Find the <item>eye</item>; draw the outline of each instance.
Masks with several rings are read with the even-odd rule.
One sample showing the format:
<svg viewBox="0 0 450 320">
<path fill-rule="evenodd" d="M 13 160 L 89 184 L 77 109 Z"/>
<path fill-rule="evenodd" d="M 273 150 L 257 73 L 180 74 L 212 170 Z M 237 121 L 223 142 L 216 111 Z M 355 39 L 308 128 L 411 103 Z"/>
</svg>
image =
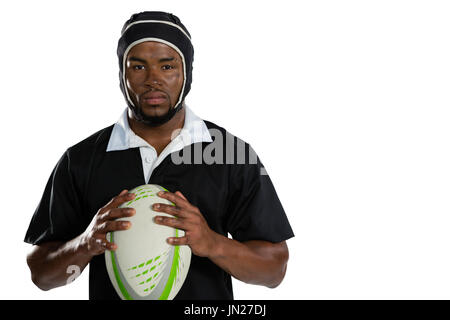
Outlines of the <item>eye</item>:
<svg viewBox="0 0 450 320">
<path fill-rule="evenodd" d="M 163 65 L 162 68 L 164 70 L 169 70 L 175 68 L 171 65 Z"/>
<path fill-rule="evenodd" d="M 144 70 L 145 66 L 141 65 L 136 65 L 132 67 L 134 70 Z"/>
</svg>

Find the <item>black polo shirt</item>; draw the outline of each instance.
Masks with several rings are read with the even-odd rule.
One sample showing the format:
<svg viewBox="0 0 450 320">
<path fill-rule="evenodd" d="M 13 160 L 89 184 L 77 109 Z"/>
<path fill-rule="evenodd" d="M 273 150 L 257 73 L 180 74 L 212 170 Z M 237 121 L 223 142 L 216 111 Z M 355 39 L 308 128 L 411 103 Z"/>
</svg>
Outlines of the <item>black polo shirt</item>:
<svg viewBox="0 0 450 320">
<path fill-rule="evenodd" d="M 179 190 L 184 194 L 190 203 L 198 207 L 212 230 L 225 236 L 231 235 L 233 239 L 240 241 L 257 240 L 264 240 L 272 242 L 281 242 L 294 236 L 293 232 L 271 181 L 258 156 L 255 161 L 249 161 L 253 151 L 250 145 L 234 136 L 230 145 L 228 138 L 220 141 L 213 137 L 213 142 L 197 142 L 178 151 L 176 157 L 168 156 L 153 170 L 148 183 L 161 185 L 172 192 Z M 124 189 L 130 190 L 137 186 L 146 184 L 139 148 L 134 148 L 111 152 L 106 151 L 113 127 L 113 125 L 101 130 L 66 150 L 52 172 L 44 191 L 42 198 L 33 216 L 24 241 L 33 244 L 39 244 L 48 241 L 68 241 L 80 235 L 87 227 L 98 210 Z M 186 280 L 175 299 L 233 299 L 231 276 L 207 258 L 200 257 L 193 255 Z M 120 299 L 113 287 L 107 273 L 104 254 L 93 257 L 89 264 L 89 299 Z M 195 149 L 207 152 L 215 157 L 215 163 L 194 160 Z M 224 129 L 209 121 L 204 121 L 209 130 L 232 136 Z M 224 152 L 213 150 L 210 145 L 214 142 L 223 146 Z M 245 164 L 239 156 L 239 150 L 245 150 Z M 189 159 L 189 155 L 191 160 L 180 163 L 172 159 Z"/>
</svg>

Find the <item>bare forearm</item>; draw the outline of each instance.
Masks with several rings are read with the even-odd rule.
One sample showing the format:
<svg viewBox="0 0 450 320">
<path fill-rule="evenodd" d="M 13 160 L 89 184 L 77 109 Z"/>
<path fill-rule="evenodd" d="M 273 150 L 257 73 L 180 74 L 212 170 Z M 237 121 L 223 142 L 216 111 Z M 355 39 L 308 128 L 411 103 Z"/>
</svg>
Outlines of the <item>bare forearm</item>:
<svg viewBox="0 0 450 320">
<path fill-rule="evenodd" d="M 198 207 L 192 205 L 179 190 L 174 193 L 166 192 L 159 192 L 158 196 L 171 201 L 175 206 L 161 203 L 157 203 L 152 206 L 152 210 L 164 212 L 175 217 L 156 216 L 154 221 L 159 224 L 183 230 L 185 231 L 185 235 L 181 237 L 171 237 L 167 239 L 168 243 L 175 245 L 189 245 L 193 254 L 202 257 L 207 257 L 217 265 L 236 278 L 247 283 L 263 285 L 270 287 L 275 287 L 280 284 L 285 275 L 288 257 L 288 249 L 285 241 L 274 243 L 258 240 L 239 242 L 225 237 L 212 230 Z"/>
<path fill-rule="evenodd" d="M 76 238 L 67 242 L 49 242 L 38 246 L 34 246 L 33 251 L 27 256 L 27 262 L 30 268 L 33 282 L 42 290 L 46 290 L 65 285 L 73 280 L 75 273 L 81 273 L 92 258 L 87 252 L 82 236 Z"/>
<path fill-rule="evenodd" d="M 113 243 L 107 240 L 107 233 L 112 232 L 119 231 L 128 229 L 131 225 L 126 221 L 115 221 L 120 218 L 130 217 L 135 214 L 135 210 L 128 208 L 119 208 L 122 204 L 135 198 L 135 194 L 128 193 L 126 189 L 121 191 L 119 195 L 111 199 L 106 205 L 99 209 L 84 232 L 79 236 L 67 242 L 49 242 L 34 246 L 32 251 L 27 257 L 27 262 L 31 272 L 33 282 L 43 290 L 48 290 L 56 287 L 65 285 L 74 280 L 75 277 L 79 275 L 94 256 L 102 254 L 107 250 L 114 250 L 118 247 Z"/>
<path fill-rule="evenodd" d="M 275 245 L 266 241 L 257 241 L 239 242 L 217 234 L 216 249 L 210 259 L 216 264 L 234 277 L 247 283 L 267 286 L 271 288 L 275 287 L 281 283 L 286 271 L 288 256 L 287 246 L 283 243 Z"/>
</svg>

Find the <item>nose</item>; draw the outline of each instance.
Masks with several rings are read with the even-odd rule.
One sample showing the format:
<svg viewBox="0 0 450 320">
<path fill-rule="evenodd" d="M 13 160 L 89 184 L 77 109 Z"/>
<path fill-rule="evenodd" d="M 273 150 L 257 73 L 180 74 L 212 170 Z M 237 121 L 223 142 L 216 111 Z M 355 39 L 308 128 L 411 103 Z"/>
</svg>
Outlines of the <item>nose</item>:
<svg viewBox="0 0 450 320">
<path fill-rule="evenodd" d="M 151 67 L 150 69 L 149 67 L 149 73 L 148 71 L 147 77 L 145 81 L 145 85 L 152 86 L 156 85 L 155 84 L 159 85 L 160 83 L 160 75 L 156 69 L 155 67 Z"/>
</svg>

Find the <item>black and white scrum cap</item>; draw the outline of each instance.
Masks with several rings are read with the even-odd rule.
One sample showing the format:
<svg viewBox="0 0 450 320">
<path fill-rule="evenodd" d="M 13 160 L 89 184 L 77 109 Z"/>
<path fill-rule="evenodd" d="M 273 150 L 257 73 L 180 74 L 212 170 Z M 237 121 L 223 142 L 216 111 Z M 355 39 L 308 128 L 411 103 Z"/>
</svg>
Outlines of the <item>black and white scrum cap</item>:
<svg viewBox="0 0 450 320">
<path fill-rule="evenodd" d="M 120 78 L 120 86 L 128 105 L 135 114 L 137 109 L 130 98 L 127 88 L 125 78 L 126 56 L 133 46 L 146 41 L 153 41 L 163 43 L 174 49 L 182 58 L 184 78 L 183 85 L 177 102 L 169 112 L 167 121 L 177 112 L 182 108 L 182 102 L 191 89 L 194 50 L 191 41 L 191 37 L 188 31 L 178 17 L 170 13 L 155 11 L 146 11 L 134 14 L 124 24 L 118 44 L 117 52 L 120 70 L 119 74 Z"/>
</svg>

